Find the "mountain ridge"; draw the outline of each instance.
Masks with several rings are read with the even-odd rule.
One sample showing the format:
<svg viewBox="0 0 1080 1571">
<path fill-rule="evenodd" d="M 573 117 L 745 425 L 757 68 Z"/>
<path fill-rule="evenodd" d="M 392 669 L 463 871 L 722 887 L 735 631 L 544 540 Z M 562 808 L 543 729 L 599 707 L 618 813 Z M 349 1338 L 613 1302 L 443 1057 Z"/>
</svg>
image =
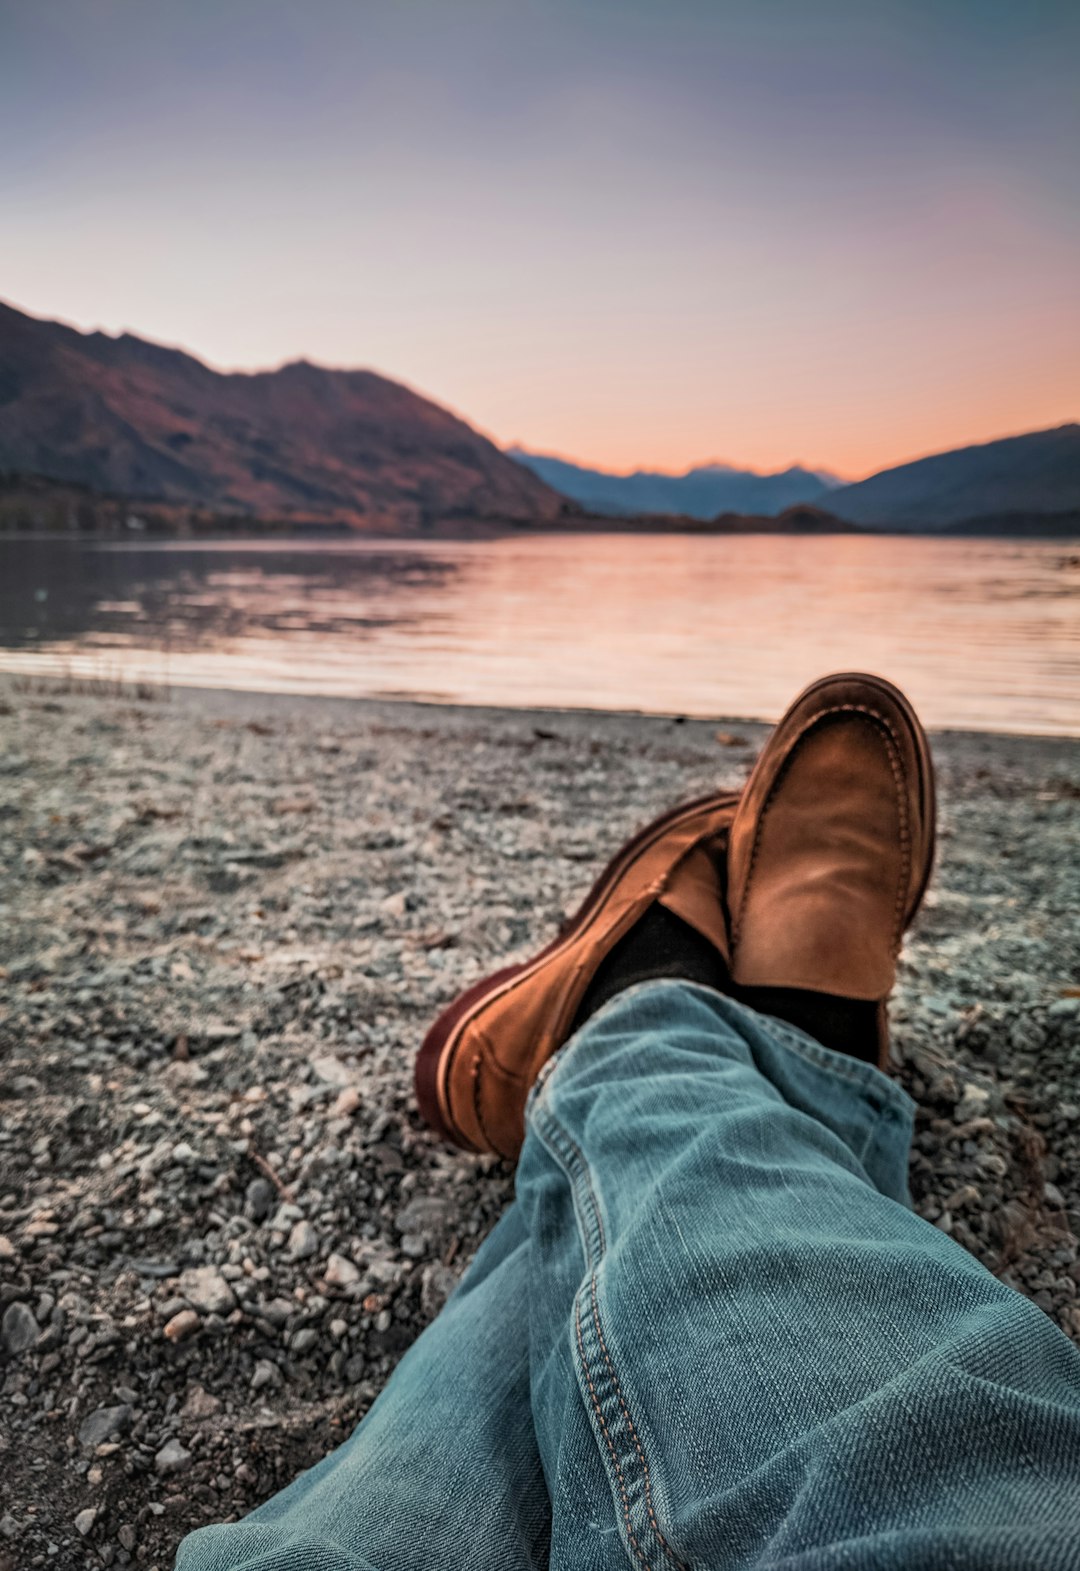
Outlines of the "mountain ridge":
<svg viewBox="0 0 1080 1571">
<path fill-rule="evenodd" d="M 550 455 L 535 453 L 518 445 L 506 449 L 509 456 L 581 506 L 617 516 L 679 514 L 704 521 L 727 511 L 771 517 L 802 503 L 819 503 L 832 492 L 831 478 L 796 464 L 770 475 L 724 463 L 712 462 L 691 467 L 679 476 L 640 468 L 628 474 L 616 474 Z"/>
<path fill-rule="evenodd" d="M 567 513 L 566 501 L 457 416 L 399 383 L 368 370 L 333 370 L 299 359 L 271 371 L 218 372 L 186 352 L 129 334 L 83 333 L 62 323 L 32 317 L 0 301 L 0 469 L 83 485 L 97 492 L 246 516 L 265 515 L 305 523 L 331 520 L 373 532 L 420 532 L 464 520 L 555 523 Z"/>
<path fill-rule="evenodd" d="M 1066 422 L 1058 426 L 945 451 L 890 468 L 830 493 L 829 506 L 837 515 L 871 527 L 934 532 L 987 517 L 1059 515 L 1080 510 L 1080 423 Z"/>
</svg>

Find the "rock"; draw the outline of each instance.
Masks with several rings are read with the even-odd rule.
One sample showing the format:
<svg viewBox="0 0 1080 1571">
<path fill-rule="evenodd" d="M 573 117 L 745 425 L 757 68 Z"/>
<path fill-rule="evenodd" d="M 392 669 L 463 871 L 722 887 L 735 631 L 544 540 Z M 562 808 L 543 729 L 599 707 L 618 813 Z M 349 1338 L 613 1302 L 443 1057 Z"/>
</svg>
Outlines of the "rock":
<svg viewBox="0 0 1080 1571">
<path fill-rule="evenodd" d="M 179 1279 L 179 1292 L 195 1310 L 203 1314 L 227 1314 L 235 1307 L 236 1301 L 234 1293 L 217 1269 L 211 1266 L 202 1266 L 188 1269 L 182 1272 Z"/>
<path fill-rule="evenodd" d="M 183 1309 L 172 1315 L 163 1328 L 163 1335 L 172 1342 L 178 1343 L 186 1339 L 199 1329 L 201 1325 L 201 1318 L 193 1309 Z"/>
<path fill-rule="evenodd" d="M 124 1433 L 131 1423 L 134 1410 L 127 1404 L 120 1404 L 110 1407 L 101 1407 L 92 1412 L 82 1423 L 76 1435 L 80 1446 L 90 1449 Z"/>
<path fill-rule="evenodd" d="M 222 1405 L 220 1399 L 207 1391 L 200 1385 L 196 1384 L 190 1388 L 181 1410 L 181 1419 L 197 1422 L 216 1416 Z"/>
<path fill-rule="evenodd" d="M 137 1538 L 135 1527 L 130 1524 L 122 1524 L 117 1531 L 117 1539 L 123 1549 L 130 1553 L 135 1549 Z"/>
<path fill-rule="evenodd" d="M 0 1261 L 5 1261 L 9 1262 L 13 1260 L 17 1257 L 17 1250 L 9 1238 L 5 1235 L 0 1235 Z"/>
<path fill-rule="evenodd" d="M 304 1218 L 294 1224 L 289 1235 L 287 1250 L 289 1257 L 294 1260 L 303 1260 L 315 1254 L 318 1248 L 318 1238 L 315 1230 L 311 1223 Z"/>
<path fill-rule="evenodd" d="M 85 1508 L 74 1517 L 74 1526 L 81 1536 L 86 1537 L 91 1531 L 97 1519 L 97 1510 L 93 1508 Z"/>
<path fill-rule="evenodd" d="M 450 1268 L 437 1261 L 424 1267 L 421 1278 L 421 1308 L 424 1315 L 432 1319 L 442 1307 L 457 1282 L 457 1274 Z"/>
<path fill-rule="evenodd" d="M 160 1476 L 169 1477 L 185 1472 L 191 1466 L 192 1456 L 176 1438 L 170 1440 L 154 1455 L 154 1469 Z"/>
<path fill-rule="evenodd" d="M 15 1357 L 30 1348 L 37 1340 L 40 1333 L 40 1329 L 31 1309 L 23 1302 L 16 1300 L 9 1304 L 0 1323 L 0 1336 L 9 1355 Z"/>
<path fill-rule="evenodd" d="M 255 1178 L 249 1183 L 245 1192 L 244 1210 L 250 1219 L 258 1221 L 264 1220 L 270 1213 L 276 1198 L 276 1190 L 269 1180 L 261 1176 Z"/>
<path fill-rule="evenodd" d="M 404 891 L 399 891 L 385 898 L 380 904 L 380 909 L 384 916 L 392 920 L 399 920 L 405 916 L 407 909 L 407 897 Z"/>
<path fill-rule="evenodd" d="M 290 1350 L 298 1356 L 303 1356 L 312 1350 L 318 1342 L 318 1332 L 313 1328 L 303 1328 L 293 1333 L 289 1342 Z"/>
<path fill-rule="evenodd" d="M 343 1290 L 347 1290 L 359 1283 L 361 1274 L 357 1267 L 349 1260 L 340 1254 L 332 1253 L 328 1259 L 323 1278 L 329 1286 Z"/>
<path fill-rule="evenodd" d="M 964 1088 L 961 1098 L 954 1111 L 955 1123 L 962 1124 L 970 1119 L 984 1115 L 990 1104 L 991 1096 L 989 1091 L 970 1082 Z"/>
<path fill-rule="evenodd" d="M 362 1101 L 360 1094 L 355 1086 L 349 1085 L 341 1091 L 330 1109 L 332 1117 L 350 1117 L 360 1108 Z"/>
<path fill-rule="evenodd" d="M 447 1226 L 452 1212 L 451 1202 L 437 1195 L 419 1195 L 412 1200 L 394 1217 L 395 1225 L 402 1235 L 425 1237 L 442 1232 Z"/>
<path fill-rule="evenodd" d="M 319 1080 L 334 1086 L 343 1087 L 347 1086 L 353 1077 L 352 1072 L 340 1059 L 332 1055 L 319 1055 L 310 1060 L 311 1069 Z"/>
<path fill-rule="evenodd" d="M 268 1360 L 263 1359 L 256 1363 L 251 1379 L 251 1390 L 257 1390 L 269 1385 L 275 1386 L 281 1384 L 281 1373 L 275 1364 Z"/>
</svg>

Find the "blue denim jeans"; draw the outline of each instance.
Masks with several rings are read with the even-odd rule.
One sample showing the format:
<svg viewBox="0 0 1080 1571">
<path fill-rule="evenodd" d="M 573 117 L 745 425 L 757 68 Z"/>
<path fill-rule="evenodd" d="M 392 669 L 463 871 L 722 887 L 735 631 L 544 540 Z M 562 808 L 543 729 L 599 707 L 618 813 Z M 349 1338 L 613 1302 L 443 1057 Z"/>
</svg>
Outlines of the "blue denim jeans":
<svg viewBox="0 0 1080 1571">
<path fill-rule="evenodd" d="M 552 1567 L 568 1571 L 868 1567 L 868 1571 L 1080 1567 L 1080 1353 L 1045 1315 L 909 1209 L 906 1179 L 913 1103 L 874 1068 L 830 1052 L 800 1032 L 693 984 L 665 981 L 642 984 L 613 999 L 550 1063 L 530 1099 L 515 1202 L 484 1244 L 444 1311 L 406 1354 L 374 1407 L 345 1444 L 240 1523 L 194 1532 L 180 1548 L 179 1571 L 385 1571 Z"/>
</svg>

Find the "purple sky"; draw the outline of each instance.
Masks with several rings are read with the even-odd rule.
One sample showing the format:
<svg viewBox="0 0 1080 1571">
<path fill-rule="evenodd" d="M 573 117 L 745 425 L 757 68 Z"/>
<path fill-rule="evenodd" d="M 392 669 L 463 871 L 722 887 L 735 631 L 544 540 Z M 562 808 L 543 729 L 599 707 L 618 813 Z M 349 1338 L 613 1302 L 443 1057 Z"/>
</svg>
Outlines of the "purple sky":
<svg viewBox="0 0 1080 1571">
<path fill-rule="evenodd" d="M 36 313 L 181 344 L 219 367 L 255 368 L 298 357 L 377 368 L 451 406 L 497 438 L 611 467 L 681 468 L 713 457 L 770 469 L 798 459 L 854 476 L 927 451 L 1080 417 L 1080 5 L 942 0 L 927 3 L 635 0 L 384 0 L 77 0 L 0 0 L 2 297 Z"/>
</svg>

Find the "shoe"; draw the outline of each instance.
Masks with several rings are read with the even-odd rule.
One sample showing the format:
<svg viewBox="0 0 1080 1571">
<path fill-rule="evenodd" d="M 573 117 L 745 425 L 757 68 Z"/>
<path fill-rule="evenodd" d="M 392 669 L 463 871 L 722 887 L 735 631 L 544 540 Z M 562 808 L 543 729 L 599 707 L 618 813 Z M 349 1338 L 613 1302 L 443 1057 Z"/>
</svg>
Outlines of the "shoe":
<svg viewBox="0 0 1080 1571">
<path fill-rule="evenodd" d="M 558 937 L 533 959 L 508 967 L 473 985 L 443 1012 L 427 1034 L 416 1061 L 415 1084 L 421 1114 L 435 1129 L 462 1148 L 516 1159 L 523 1141 L 525 1099 L 541 1068 L 570 1035 L 593 977 L 618 943 L 656 901 L 710 942 L 722 961 L 728 952 L 720 859 L 738 799 L 737 793 L 719 793 L 677 806 L 645 827 L 619 851 Z"/>
<path fill-rule="evenodd" d="M 754 990 L 798 990 L 842 1001 L 872 1001 L 876 1006 L 876 1060 L 886 1068 L 889 1050 L 885 1002 L 892 989 L 902 937 L 920 905 L 932 869 L 935 832 L 934 778 L 928 740 L 910 704 L 892 684 L 875 676 L 848 673 L 826 677 L 810 686 L 785 714 L 755 764 L 732 823 L 726 860 L 731 975 L 738 998 L 754 1005 Z"/>
</svg>

